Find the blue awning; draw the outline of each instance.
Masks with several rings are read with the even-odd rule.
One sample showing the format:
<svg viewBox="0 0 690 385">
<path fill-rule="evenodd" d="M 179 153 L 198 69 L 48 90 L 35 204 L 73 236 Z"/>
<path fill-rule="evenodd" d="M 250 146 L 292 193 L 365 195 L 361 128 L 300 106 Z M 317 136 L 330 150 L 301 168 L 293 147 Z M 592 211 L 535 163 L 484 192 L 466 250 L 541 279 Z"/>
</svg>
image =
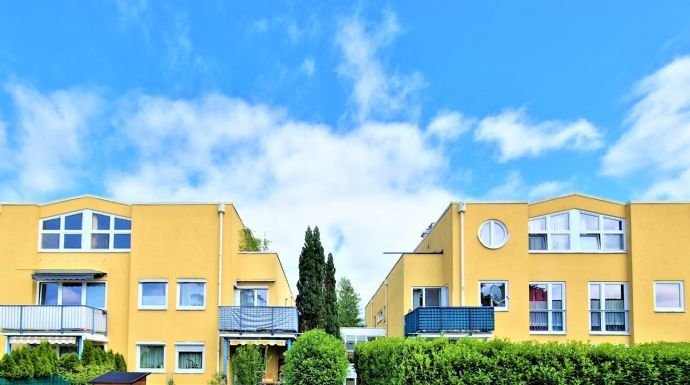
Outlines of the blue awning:
<svg viewBox="0 0 690 385">
<path fill-rule="evenodd" d="M 37 270 L 32 274 L 32 278 L 37 281 L 88 281 L 103 277 L 107 273 L 93 270 Z"/>
</svg>

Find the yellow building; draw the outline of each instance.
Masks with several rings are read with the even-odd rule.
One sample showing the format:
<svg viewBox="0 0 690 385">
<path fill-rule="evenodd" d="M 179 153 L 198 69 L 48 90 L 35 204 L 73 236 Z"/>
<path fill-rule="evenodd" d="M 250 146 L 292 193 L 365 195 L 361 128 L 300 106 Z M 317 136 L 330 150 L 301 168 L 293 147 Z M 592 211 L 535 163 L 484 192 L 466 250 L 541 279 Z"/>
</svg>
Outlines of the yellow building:
<svg viewBox="0 0 690 385">
<path fill-rule="evenodd" d="M 283 353 L 296 337 L 298 319 L 290 288 L 277 253 L 240 252 L 243 224 L 232 204 L 127 204 L 95 197 L 84 196 L 46 204 L 0 204 L 0 283 L 0 341 L 6 352 L 18 346 L 48 341 L 61 353 L 79 352 L 85 340 L 123 354 L 130 370 L 153 372 L 148 383 L 163 384 L 172 376 L 176 384 L 205 384 L 215 373 L 228 371 L 228 360 L 237 346 L 252 343 L 264 346 L 268 359 L 265 381 L 277 381 Z"/>
<path fill-rule="evenodd" d="M 573 340 L 632 344 L 654 341 L 690 341 L 690 317 L 685 308 L 685 282 L 690 280 L 690 203 L 634 202 L 625 204 L 577 194 L 536 202 L 469 202 L 451 203 L 436 222 L 431 225 L 414 251 L 402 255 L 366 306 L 366 326 L 386 328 L 389 336 L 442 334 L 504 337 L 513 340 L 560 341 Z"/>
</svg>

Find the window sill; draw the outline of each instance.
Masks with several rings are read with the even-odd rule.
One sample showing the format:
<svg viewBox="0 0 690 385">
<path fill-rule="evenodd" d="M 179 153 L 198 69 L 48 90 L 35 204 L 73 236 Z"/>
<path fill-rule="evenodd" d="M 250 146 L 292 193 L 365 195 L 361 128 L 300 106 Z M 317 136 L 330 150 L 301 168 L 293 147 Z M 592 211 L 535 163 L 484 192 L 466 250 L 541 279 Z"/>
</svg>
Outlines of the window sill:
<svg viewBox="0 0 690 385">
<path fill-rule="evenodd" d="M 138 310 L 147 311 L 166 311 L 167 309 L 167 307 L 140 307 L 142 306 L 138 307 Z"/>
<path fill-rule="evenodd" d="M 563 335 L 561 336 L 567 335 L 567 332 L 565 331 L 530 331 L 529 335 Z"/>
<path fill-rule="evenodd" d="M 204 370 L 203 368 L 201 369 L 177 369 L 176 368 L 175 373 L 180 374 L 204 374 Z"/>
<path fill-rule="evenodd" d="M 141 368 L 137 367 L 137 371 L 140 372 L 160 373 L 165 373 L 165 368 L 158 368 L 154 369 L 146 368 Z"/>
<path fill-rule="evenodd" d="M 654 312 L 657 313 L 684 313 L 687 311 L 684 309 L 657 309 L 655 308 Z"/>
<path fill-rule="evenodd" d="M 127 253 L 131 252 L 131 249 L 83 249 L 80 248 L 76 249 L 39 249 L 38 252 L 41 253 Z"/>
<path fill-rule="evenodd" d="M 588 251 L 580 250 L 528 250 L 528 253 L 533 254 L 627 254 L 627 250 L 613 250 L 609 251 L 599 250 L 592 250 Z"/>
<path fill-rule="evenodd" d="M 590 330 L 589 335 L 596 336 L 630 336 L 630 332 L 628 331 L 623 332 L 619 332 L 607 331 L 609 332 L 604 331 L 604 332 L 591 331 Z"/>
<path fill-rule="evenodd" d="M 181 311 L 205 311 L 206 309 L 206 307 L 204 306 L 202 307 L 176 307 L 176 310 Z"/>
</svg>

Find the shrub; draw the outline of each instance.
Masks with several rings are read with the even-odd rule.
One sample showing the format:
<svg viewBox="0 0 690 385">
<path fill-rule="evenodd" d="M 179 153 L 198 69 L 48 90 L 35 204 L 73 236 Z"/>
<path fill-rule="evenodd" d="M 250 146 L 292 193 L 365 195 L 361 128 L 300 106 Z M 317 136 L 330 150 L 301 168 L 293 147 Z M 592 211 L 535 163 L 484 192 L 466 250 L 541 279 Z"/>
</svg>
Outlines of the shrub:
<svg viewBox="0 0 690 385">
<path fill-rule="evenodd" d="M 259 384 L 265 371 L 265 364 L 262 353 L 256 345 L 245 345 L 239 347 L 236 351 L 232 359 L 232 363 L 233 385 L 255 385 Z"/>
<path fill-rule="evenodd" d="M 631 346 L 603 344 L 597 346 L 576 342 L 564 344 L 552 343 L 541 344 L 533 342 L 512 343 L 502 340 L 483 341 L 468 339 L 453 341 L 442 339 L 436 340 L 385 338 L 356 346 L 354 360 L 360 383 L 371 385 L 396 384 L 424 385 L 467 384 L 576 384 L 583 385 L 616 384 L 690 384 L 690 344 L 646 344 Z"/>
<path fill-rule="evenodd" d="M 59 370 L 57 370 L 61 373 L 73 372 L 76 371 L 78 366 L 80 366 L 80 362 L 77 353 L 70 353 L 66 354 L 59 358 L 58 366 Z"/>
<path fill-rule="evenodd" d="M 286 359 L 284 373 L 286 385 L 342 385 L 345 379 L 348 365 L 347 354 L 343 344 L 340 340 L 327 334 L 321 330 L 311 330 L 301 335 L 286 354 Z"/>
</svg>

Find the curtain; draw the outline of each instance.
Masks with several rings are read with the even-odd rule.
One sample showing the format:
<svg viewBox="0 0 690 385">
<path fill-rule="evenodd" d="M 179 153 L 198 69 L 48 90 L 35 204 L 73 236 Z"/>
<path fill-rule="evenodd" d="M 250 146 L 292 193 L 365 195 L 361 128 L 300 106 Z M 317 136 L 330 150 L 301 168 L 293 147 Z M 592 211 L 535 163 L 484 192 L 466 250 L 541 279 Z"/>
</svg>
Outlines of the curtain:
<svg viewBox="0 0 690 385">
<path fill-rule="evenodd" d="M 529 235 L 529 250 L 547 250 L 547 236 L 544 234 L 540 234 L 536 235 Z"/>
<path fill-rule="evenodd" d="M 140 346 L 140 368 L 145 369 L 154 369 L 163 368 L 164 358 L 164 346 Z"/>
<path fill-rule="evenodd" d="M 569 231 L 569 213 L 564 213 L 562 214 L 554 215 L 550 217 L 551 227 L 551 231 Z"/>
<path fill-rule="evenodd" d="M 626 329 L 625 321 L 626 317 L 626 311 L 609 311 L 612 310 L 625 310 L 625 304 L 624 300 L 620 299 L 606 299 L 605 304 L 605 308 L 608 310 L 605 312 L 606 330 L 609 331 L 625 331 Z"/>
<path fill-rule="evenodd" d="M 586 214 L 584 213 L 580 213 L 580 219 L 581 229 L 583 232 L 590 231 L 599 231 L 599 217 L 597 216 Z"/>
<path fill-rule="evenodd" d="M 180 306 L 204 306 L 204 291 L 205 283 L 201 282 L 187 282 L 185 283 L 180 283 L 179 287 L 180 289 Z"/>
<path fill-rule="evenodd" d="M 529 232 L 545 232 L 546 230 L 546 218 L 537 218 L 539 219 L 534 219 L 529 221 L 528 223 L 529 227 Z"/>
<path fill-rule="evenodd" d="M 415 309 L 424 305 L 423 302 L 423 296 L 422 289 L 413 289 L 413 309 Z"/>
<path fill-rule="evenodd" d="M 530 317 L 530 330 L 537 331 L 548 331 L 548 311 L 533 311 L 536 310 L 548 310 L 548 292 L 545 285 L 529 285 L 529 295 Z"/>
<path fill-rule="evenodd" d="M 551 234 L 551 250 L 566 250 L 570 249 L 570 234 Z"/>
<path fill-rule="evenodd" d="M 202 369 L 202 364 L 203 356 L 202 352 L 179 352 L 178 361 L 178 365 L 180 369 Z"/>
</svg>

